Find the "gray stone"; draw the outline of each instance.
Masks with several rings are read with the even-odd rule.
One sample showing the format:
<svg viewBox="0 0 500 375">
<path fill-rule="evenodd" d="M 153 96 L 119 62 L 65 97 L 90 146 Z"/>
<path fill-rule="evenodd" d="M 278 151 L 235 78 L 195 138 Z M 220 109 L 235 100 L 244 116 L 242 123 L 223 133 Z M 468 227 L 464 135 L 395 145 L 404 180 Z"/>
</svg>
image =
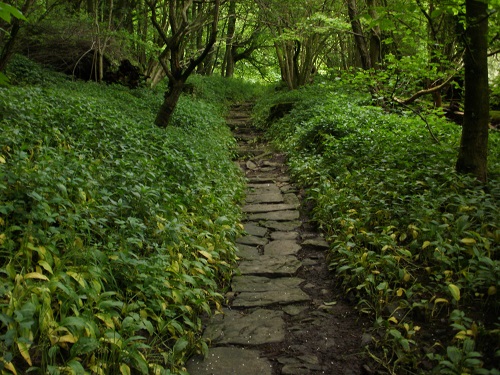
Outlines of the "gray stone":
<svg viewBox="0 0 500 375">
<path fill-rule="evenodd" d="M 272 220 L 268 221 L 266 221 L 261 224 L 264 227 L 280 231 L 292 231 L 296 229 L 301 226 L 301 222 L 300 221 L 280 222 Z"/>
<path fill-rule="evenodd" d="M 224 314 L 216 315 L 212 320 L 205 331 L 204 338 L 211 340 L 213 344 L 224 345 L 259 345 L 271 343 L 278 343 L 284 340 L 285 334 L 285 324 L 283 318 L 283 312 L 279 311 L 261 309 L 257 309 L 250 314 L 246 314 L 232 310 L 224 310 Z"/>
<path fill-rule="evenodd" d="M 246 163 L 246 167 L 251 170 L 255 170 L 259 168 L 258 167 L 255 163 L 250 160 L 249 159 Z"/>
<path fill-rule="evenodd" d="M 281 194 L 281 191 L 278 186 L 277 186 L 273 183 L 268 183 L 266 184 L 249 184 L 247 185 L 248 189 L 247 195 L 249 196 L 253 195 L 274 194 Z"/>
<path fill-rule="evenodd" d="M 235 292 L 262 292 L 269 291 L 284 290 L 293 288 L 297 288 L 304 280 L 299 278 L 292 277 L 276 278 L 270 278 L 255 276 L 235 276 L 232 280 L 232 290 Z"/>
<path fill-rule="evenodd" d="M 252 184 L 272 183 L 274 183 L 275 178 L 273 177 L 275 176 L 257 176 L 259 177 L 255 177 L 249 178 L 249 182 Z"/>
<path fill-rule="evenodd" d="M 263 237 L 265 236 L 267 232 L 267 228 L 259 226 L 254 223 L 247 223 L 245 224 L 244 225 L 244 230 L 250 235 L 259 237 Z"/>
<path fill-rule="evenodd" d="M 286 193 L 288 194 L 284 194 L 283 199 L 285 204 L 295 205 L 296 207 L 300 206 L 300 202 L 299 199 L 296 194 L 292 193 Z"/>
<path fill-rule="evenodd" d="M 284 198 L 282 194 L 280 193 L 265 193 L 263 194 L 251 194 L 246 197 L 246 202 L 250 204 L 251 203 L 257 204 L 260 203 L 280 203 L 284 202 Z M 270 190 L 265 190 L 268 191 Z"/>
<path fill-rule="evenodd" d="M 319 263 L 317 259 L 305 258 L 307 259 L 303 259 L 303 265 L 307 267 L 319 265 L 317 264 Z"/>
<path fill-rule="evenodd" d="M 257 220 L 288 221 L 292 221 L 298 219 L 300 216 L 298 211 L 294 210 L 290 210 L 288 211 L 283 211 L 269 212 L 257 213 L 249 215 L 249 220 Z"/>
<path fill-rule="evenodd" d="M 187 362 L 187 371 L 192 375 L 253 375 L 257 374 L 261 375 L 272 375 L 272 364 L 267 360 L 259 357 L 259 352 L 255 350 L 229 347 L 210 348 L 206 358 L 199 356 L 194 357 Z"/>
<path fill-rule="evenodd" d="M 283 305 L 306 302 L 310 300 L 310 297 L 299 288 L 295 288 L 280 290 L 274 290 L 262 292 L 243 292 L 238 294 L 232 304 L 235 307 L 253 307 L 257 306 L 262 307 L 278 304 Z"/>
<path fill-rule="evenodd" d="M 276 240 L 295 240 L 298 236 L 298 232 L 292 231 L 285 232 L 281 231 L 276 231 L 278 232 L 272 232 L 271 235 L 271 239 Z"/>
<path fill-rule="evenodd" d="M 309 308 L 307 306 L 299 305 L 290 305 L 288 306 L 284 306 L 282 309 L 285 313 L 292 316 L 296 316 Z"/>
<path fill-rule="evenodd" d="M 255 247 L 241 244 L 237 244 L 236 246 L 238 250 L 237 256 L 241 259 L 254 259 L 260 256 L 260 254 L 257 248 Z"/>
<path fill-rule="evenodd" d="M 259 237 L 250 235 L 236 239 L 236 243 L 240 244 L 258 246 L 262 246 L 267 244 L 268 240 L 264 238 Z"/>
<path fill-rule="evenodd" d="M 260 168 L 260 171 L 264 172 L 268 172 L 275 171 L 276 169 L 276 167 L 264 167 Z"/>
<path fill-rule="evenodd" d="M 314 238 L 308 239 L 302 242 L 303 247 L 304 246 L 308 246 L 315 247 L 323 249 L 329 249 L 329 245 L 327 241 L 320 237 L 318 237 Z"/>
<path fill-rule="evenodd" d="M 249 260 L 242 261 L 239 265 L 239 269 L 242 275 L 256 275 L 277 277 L 294 275 L 302 265 L 300 261 L 295 256 L 280 256 L 280 257 L 265 255 L 263 255 L 258 258 Z"/>
<path fill-rule="evenodd" d="M 302 247 L 292 240 L 276 240 L 270 242 L 264 246 L 264 255 L 278 256 L 287 255 L 296 255 Z"/>
<path fill-rule="evenodd" d="M 252 204 L 248 205 L 243 206 L 243 212 L 250 213 L 262 213 L 278 211 L 294 210 L 297 206 L 286 204 Z"/>
</svg>

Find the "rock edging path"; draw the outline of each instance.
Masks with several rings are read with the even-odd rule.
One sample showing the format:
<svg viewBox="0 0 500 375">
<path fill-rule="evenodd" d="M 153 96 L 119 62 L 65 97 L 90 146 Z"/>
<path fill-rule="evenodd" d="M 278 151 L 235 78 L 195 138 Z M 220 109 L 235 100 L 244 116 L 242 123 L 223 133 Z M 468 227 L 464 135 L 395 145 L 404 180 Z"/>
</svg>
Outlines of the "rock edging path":
<svg viewBox="0 0 500 375">
<path fill-rule="evenodd" d="M 195 357 L 187 363 L 188 372 L 193 375 L 246 375 L 361 374 L 369 372 L 363 361 L 361 350 L 363 342 L 371 339 L 362 333 L 361 325 L 351 307 L 338 300 L 326 266 L 325 251 L 329 246 L 320 235 L 312 230 L 300 213 L 300 196 L 287 175 L 283 155 L 273 152 L 269 146 L 261 142 L 260 136 L 251 125 L 251 105 L 234 106 L 227 120 L 240 144 L 240 158 L 238 162 L 247 175 L 248 185 L 246 203 L 243 209 L 246 214 L 245 231 L 249 234 L 238 240 L 239 258 L 239 271 L 232 281 L 232 290 L 228 295 L 229 305 L 223 309 L 224 314 L 215 315 L 208 324 L 203 336 L 212 342 L 207 358 Z"/>
</svg>

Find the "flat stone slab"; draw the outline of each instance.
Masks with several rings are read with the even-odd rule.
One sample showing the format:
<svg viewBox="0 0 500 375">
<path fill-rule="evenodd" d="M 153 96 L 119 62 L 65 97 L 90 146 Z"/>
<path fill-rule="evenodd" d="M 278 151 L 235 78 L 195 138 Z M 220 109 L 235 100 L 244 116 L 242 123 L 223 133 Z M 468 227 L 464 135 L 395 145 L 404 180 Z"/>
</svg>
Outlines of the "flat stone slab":
<svg viewBox="0 0 500 375">
<path fill-rule="evenodd" d="M 310 296 L 297 287 L 295 288 L 280 290 L 274 290 L 262 292 L 243 292 L 238 294 L 232 304 L 235 307 L 263 307 L 277 304 L 282 305 L 286 305 L 310 301 Z"/>
<path fill-rule="evenodd" d="M 288 194 L 284 194 L 283 199 L 286 204 L 294 205 L 297 207 L 301 206 L 300 205 L 300 201 L 296 194 L 292 193 L 286 193 Z"/>
<path fill-rule="evenodd" d="M 297 239 L 298 235 L 298 232 L 294 231 L 276 231 L 271 233 L 271 239 L 274 240 L 293 240 Z"/>
<path fill-rule="evenodd" d="M 256 246 L 261 246 L 265 245 L 269 242 L 267 239 L 260 237 L 249 235 L 237 239 L 236 242 L 238 244 L 242 244 Z"/>
<path fill-rule="evenodd" d="M 277 277 L 294 275 L 298 270 L 302 264 L 295 256 L 277 256 L 263 255 L 257 258 L 243 261 L 239 263 L 239 269 L 242 275 L 256 275 Z"/>
<path fill-rule="evenodd" d="M 263 194 L 252 194 L 247 196 L 246 198 L 246 202 L 249 203 L 253 203 L 257 204 L 262 203 L 280 203 L 284 202 L 284 198 L 282 194 L 280 193 L 267 193 Z"/>
<path fill-rule="evenodd" d="M 247 184 L 248 190 L 247 195 L 249 196 L 254 195 L 275 194 L 280 194 L 281 196 L 281 192 L 280 188 L 273 183 L 268 183 L 264 184 Z"/>
<path fill-rule="evenodd" d="M 241 259 L 253 259 L 257 258 L 261 255 L 260 254 L 257 248 L 253 246 L 250 246 L 241 244 L 237 244 L 236 246 L 238 250 L 237 256 Z"/>
<path fill-rule="evenodd" d="M 270 242 L 264 246 L 264 255 L 277 256 L 296 255 L 302 247 L 293 240 L 276 240 Z"/>
<path fill-rule="evenodd" d="M 258 225 L 254 223 L 248 223 L 244 224 L 244 230 L 250 235 L 256 236 L 259 237 L 263 237 L 265 236 L 267 232 L 267 228 Z"/>
<path fill-rule="evenodd" d="M 285 336 L 285 323 L 283 319 L 283 312 L 274 310 L 258 309 L 249 314 L 244 314 L 238 311 L 224 309 L 224 315 L 221 314 L 214 316 L 204 333 L 204 338 L 211 340 L 212 344 L 225 345 L 259 345 L 271 343 L 278 343 L 284 340 Z"/>
<path fill-rule="evenodd" d="M 267 220 L 269 221 L 262 222 L 261 225 L 267 228 L 273 229 L 279 231 L 292 231 L 296 229 L 301 226 L 302 222 L 298 221 L 280 222 L 272 220 Z"/>
<path fill-rule="evenodd" d="M 206 358 L 199 356 L 194 357 L 187 362 L 187 372 L 192 375 L 253 375 L 257 374 L 268 375 L 272 375 L 272 367 L 270 362 L 266 359 L 259 357 L 259 352 L 255 350 L 230 347 L 219 347 L 215 348 L 210 348 Z"/>
<path fill-rule="evenodd" d="M 288 204 L 251 204 L 249 205 L 245 205 L 243 208 L 243 212 L 250 213 L 261 213 L 279 211 L 293 210 L 297 208 L 297 206 Z"/>
<path fill-rule="evenodd" d="M 302 242 L 302 245 L 306 246 L 310 246 L 325 249 L 329 249 L 330 246 L 329 245 L 327 241 L 320 237 L 316 237 L 318 238 L 314 238 L 308 239 Z"/>
<path fill-rule="evenodd" d="M 269 278 L 257 276 L 235 276 L 232 280 L 232 292 L 257 292 L 276 291 L 280 291 L 298 287 L 304 280 L 300 278 L 293 277 L 273 278 Z"/>
<path fill-rule="evenodd" d="M 300 216 L 299 212 L 295 210 L 291 210 L 289 211 L 283 211 L 269 212 L 257 213 L 249 215 L 249 220 L 258 220 L 287 221 L 297 220 Z"/>
</svg>

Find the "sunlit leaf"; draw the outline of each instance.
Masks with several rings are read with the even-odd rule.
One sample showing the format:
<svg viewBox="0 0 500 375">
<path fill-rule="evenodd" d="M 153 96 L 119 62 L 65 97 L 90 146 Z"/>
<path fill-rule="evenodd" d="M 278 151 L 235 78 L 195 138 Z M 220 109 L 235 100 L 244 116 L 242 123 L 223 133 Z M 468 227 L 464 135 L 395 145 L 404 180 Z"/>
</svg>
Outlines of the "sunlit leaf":
<svg viewBox="0 0 500 375">
<path fill-rule="evenodd" d="M 460 288 L 453 284 L 448 284 L 448 288 L 453 298 L 457 301 L 461 300 L 460 299 Z"/>
<path fill-rule="evenodd" d="M 27 279 L 37 279 L 47 281 L 49 281 L 48 277 L 38 272 L 32 272 L 24 275 L 24 278 Z"/>
</svg>

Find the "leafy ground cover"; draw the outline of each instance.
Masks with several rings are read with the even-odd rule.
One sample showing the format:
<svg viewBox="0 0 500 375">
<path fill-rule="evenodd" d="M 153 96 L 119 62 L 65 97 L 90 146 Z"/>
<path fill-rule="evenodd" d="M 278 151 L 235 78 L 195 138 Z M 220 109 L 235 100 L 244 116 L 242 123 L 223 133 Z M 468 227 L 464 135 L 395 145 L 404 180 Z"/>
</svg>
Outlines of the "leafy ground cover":
<svg viewBox="0 0 500 375">
<path fill-rule="evenodd" d="M 163 130 L 153 126 L 154 116 L 162 100 L 162 88 L 130 90 L 124 87 L 75 82 L 46 71 L 24 59 L 18 59 L 10 77 L 12 86 L 0 89 L 0 351 L 0 373 L 84 374 L 182 373 L 185 356 L 208 349 L 201 337 L 201 314 L 209 314 L 219 306 L 235 257 L 234 239 L 241 233 L 239 202 L 243 193 L 243 179 L 233 162 L 234 140 L 223 120 L 224 102 L 243 97 L 242 83 L 214 78 L 210 80 L 194 78 L 192 95 L 182 97 L 170 128 Z"/>
<path fill-rule="evenodd" d="M 489 171 L 489 185 L 482 186 L 471 178 L 457 175 L 454 170 L 461 127 L 436 117 L 428 116 L 427 121 L 439 143 L 434 142 L 424 122 L 413 114 L 403 111 L 391 114 L 371 105 L 370 95 L 352 89 L 340 80 L 333 82 L 317 84 L 294 92 L 284 92 L 261 97 L 255 109 L 256 122 L 264 128 L 269 118 L 275 118 L 279 102 L 291 111 L 283 111 L 267 130 L 267 134 L 279 148 L 287 152 L 292 173 L 297 181 L 307 189 L 314 219 L 326 232 L 332 243 L 328 261 L 342 289 L 359 301 L 358 308 L 373 317 L 372 342 L 367 348 L 371 356 L 389 373 L 498 374 L 500 326 L 498 292 L 500 288 L 499 218 L 500 137 L 497 131 L 490 131 Z"/>
</svg>

